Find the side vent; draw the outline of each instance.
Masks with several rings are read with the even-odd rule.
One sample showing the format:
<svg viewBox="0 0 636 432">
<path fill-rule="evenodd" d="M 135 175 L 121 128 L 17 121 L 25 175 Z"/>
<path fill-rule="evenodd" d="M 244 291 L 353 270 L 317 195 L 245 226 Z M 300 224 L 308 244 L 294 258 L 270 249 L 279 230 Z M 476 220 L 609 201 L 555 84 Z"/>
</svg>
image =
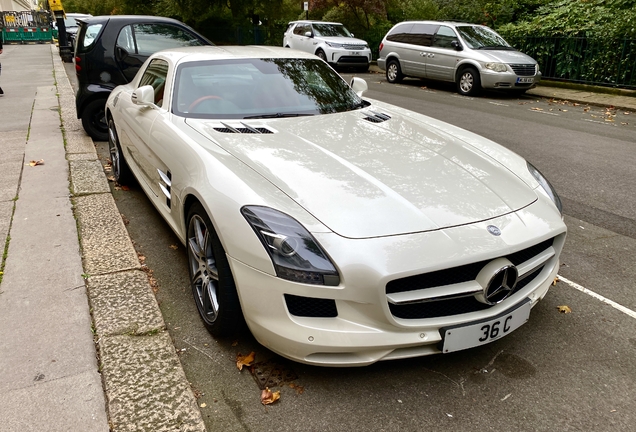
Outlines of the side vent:
<svg viewBox="0 0 636 432">
<path fill-rule="evenodd" d="M 234 127 L 230 125 L 225 123 L 221 123 L 223 127 L 214 127 L 213 129 L 218 132 L 223 133 L 229 133 L 252 134 L 271 134 L 275 132 L 267 128 L 261 127 L 253 127 L 245 123 L 241 122 L 241 127 Z"/>
<path fill-rule="evenodd" d="M 374 111 L 369 111 L 371 112 L 363 113 L 367 116 L 363 118 L 369 122 L 376 123 L 380 123 L 388 120 L 392 118 L 388 115 L 383 113 L 379 113 Z"/>
<path fill-rule="evenodd" d="M 158 169 L 158 173 L 160 178 L 159 186 L 166 198 L 166 204 L 168 208 L 171 208 L 171 174 L 169 170 L 166 174 Z"/>
</svg>

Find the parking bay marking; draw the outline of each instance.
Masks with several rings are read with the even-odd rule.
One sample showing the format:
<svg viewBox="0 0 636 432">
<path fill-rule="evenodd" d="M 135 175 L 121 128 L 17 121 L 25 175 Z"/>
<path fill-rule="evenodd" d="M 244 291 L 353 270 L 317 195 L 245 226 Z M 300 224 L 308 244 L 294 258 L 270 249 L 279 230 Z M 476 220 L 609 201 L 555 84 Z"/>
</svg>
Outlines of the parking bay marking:
<svg viewBox="0 0 636 432">
<path fill-rule="evenodd" d="M 529 109 L 529 111 L 538 113 L 551 115 L 555 116 L 559 116 L 560 115 L 555 113 L 544 111 L 540 111 L 532 109 Z"/>
<path fill-rule="evenodd" d="M 559 280 L 564 282 L 574 288 L 599 300 L 626 314 L 631 317 L 636 319 L 636 312 L 611 300 L 604 297 L 562 276 L 558 275 Z"/>
<path fill-rule="evenodd" d="M 501 103 L 490 101 L 489 102 L 489 103 L 497 106 L 501 106 L 508 107 L 509 105 Z"/>
</svg>

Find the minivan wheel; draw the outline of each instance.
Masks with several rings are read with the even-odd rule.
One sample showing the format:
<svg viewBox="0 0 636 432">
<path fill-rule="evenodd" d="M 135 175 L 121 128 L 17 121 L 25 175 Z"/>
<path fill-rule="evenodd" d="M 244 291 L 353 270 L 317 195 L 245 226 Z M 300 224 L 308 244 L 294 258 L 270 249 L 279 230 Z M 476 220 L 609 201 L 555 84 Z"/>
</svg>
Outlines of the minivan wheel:
<svg viewBox="0 0 636 432">
<path fill-rule="evenodd" d="M 200 316 L 207 330 L 214 336 L 229 336 L 238 332 L 243 325 L 243 317 L 234 281 L 226 254 L 218 236 L 206 212 L 200 203 L 196 202 L 190 208 L 187 218 L 187 252 L 191 287 L 196 305 Z"/>
<path fill-rule="evenodd" d="M 108 125 L 105 116 L 105 109 L 106 99 L 100 98 L 101 99 L 94 100 L 87 104 L 82 113 L 81 118 L 82 124 L 85 130 L 91 138 L 96 141 L 108 141 Z"/>
<path fill-rule="evenodd" d="M 473 68 L 467 68 L 462 70 L 458 76 L 457 83 L 457 87 L 458 93 L 468 96 L 472 96 L 478 94 L 481 89 L 480 74 Z"/>
<path fill-rule="evenodd" d="M 398 61 L 396 60 L 391 60 L 387 63 L 386 72 L 386 78 L 389 83 L 399 83 L 403 79 L 403 75 Z"/>
</svg>

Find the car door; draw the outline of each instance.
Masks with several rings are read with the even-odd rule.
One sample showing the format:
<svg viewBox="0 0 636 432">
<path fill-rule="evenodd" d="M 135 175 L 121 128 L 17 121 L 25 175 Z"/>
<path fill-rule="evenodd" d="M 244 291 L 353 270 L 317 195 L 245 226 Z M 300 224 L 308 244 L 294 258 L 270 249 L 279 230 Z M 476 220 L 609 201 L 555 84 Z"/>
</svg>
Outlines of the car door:
<svg viewBox="0 0 636 432">
<path fill-rule="evenodd" d="M 416 23 L 411 25 L 407 23 L 408 26 L 395 35 L 396 41 L 396 50 L 400 55 L 402 71 L 405 75 L 417 77 L 426 77 L 426 49 L 431 46 L 434 34 L 437 26 L 427 23 Z"/>
<path fill-rule="evenodd" d="M 458 38 L 454 30 L 450 26 L 441 25 L 435 34 L 432 42 L 432 46 L 426 50 L 426 78 L 447 81 L 454 81 L 456 66 L 460 58 L 458 52 L 453 45 L 453 41 L 458 42 Z"/>
<path fill-rule="evenodd" d="M 314 38 L 306 36 L 307 33 L 311 33 L 313 36 L 313 31 L 310 24 L 303 24 L 299 29 L 298 40 L 297 45 L 298 43 L 298 49 L 310 53 L 314 54 Z"/>
<path fill-rule="evenodd" d="M 154 106 L 149 106 L 130 103 L 125 108 L 127 112 L 122 118 L 126 123 L 123 131 L 125 135 L 120 138 L 129 165 L 141 182 L 144 189 L 152 191 L 153 200 L 157 199 L 163 195 L 161 188 L 161 178 L 156 168 L 162 165 L 157 157 L 153 142 L 155 138 L 150 135 L 153 125 L 159 117 L 167 115 L 168 111 L 164 106 L 168 104 L 164 102 L 165 86 L 168 68 L 168 63 L 162 59 L 154 59 L 149 64 L 141 77 L 137 88 L 148 85 L 153 87 L 155 95 Z"/>
</svg>

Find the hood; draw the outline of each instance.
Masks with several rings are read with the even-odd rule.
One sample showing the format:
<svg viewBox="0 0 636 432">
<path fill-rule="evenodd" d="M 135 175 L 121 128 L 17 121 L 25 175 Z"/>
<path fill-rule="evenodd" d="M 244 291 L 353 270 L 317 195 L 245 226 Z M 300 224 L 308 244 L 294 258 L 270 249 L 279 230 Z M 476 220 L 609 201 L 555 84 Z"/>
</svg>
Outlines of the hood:
<svg viewBox="0 0 636 432">
<path fill-rule="evenodd" d="M 187 119 L 186 123 L 255 170 L 333 231 L 342 236 L 352 238 L 366 238 L 436 230 L 490 219 L 525 207 L 537 199 L 536 194 L 520 179 L 499 163 L 475 148 L 439 129 L 387 110 L 381 111 L 392 118 L 385 121 L 371 113 L 371 108 L 344 113 L 285 119 L 230 121 Z M 251 133 L 247 126 L 266 129 L 272 133 Z M 237 129 L 233 134 L 227 125 Z"/>
<path fill-rule="evenodd" d="M 473 52 L 478 53 L 484 57 L 485 61 L 494 61 L 502 63 L 513 64 L 536 64 L 537 62 L 531 57 L 519 51 L 515 50 L 498 50 L 482 49 L 480 50 L 473 50 Z"/>
<path fill-rule="evenodd" d="M 365 45 L 368 43 L 365 41 L 360 39 L 348 37 L 332 36 L 334 37 L 317 36 L 316 39 L 322 40 L 335 43 L 349 45 Z"/>
</svg>

